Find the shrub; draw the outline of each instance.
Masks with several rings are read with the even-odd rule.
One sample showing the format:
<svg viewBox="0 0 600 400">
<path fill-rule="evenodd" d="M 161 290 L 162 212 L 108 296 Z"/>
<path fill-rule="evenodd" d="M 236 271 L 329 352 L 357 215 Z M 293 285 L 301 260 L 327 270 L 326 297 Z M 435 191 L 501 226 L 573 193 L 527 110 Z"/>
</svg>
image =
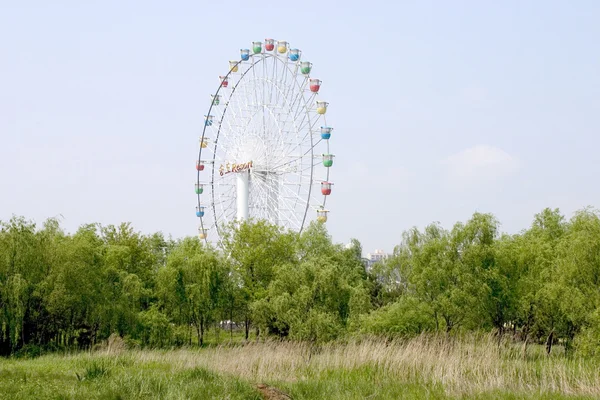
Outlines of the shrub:
<svg viewBox="0 0 600 400">
<path fill-rule="evenodd" d="M 597 309 L 591 314 L 587 325 L 575 339 L 575 346 L 577 351 L 582 355 L 591 357 L 600 355 L 600 308 Z"/>
<path fill-rule="evenodd" d="M 361 331 L 364 333 L 389 336 L 414 336 L 426 331 L 432 331 L 435 327 L 433 320 L 431 317 L 431 311 L 427 305 L 410 296 L 405 296 L 400 298 L 395 302 L 387 305 L 366 315 L 361 318 Z"/>
</svg>

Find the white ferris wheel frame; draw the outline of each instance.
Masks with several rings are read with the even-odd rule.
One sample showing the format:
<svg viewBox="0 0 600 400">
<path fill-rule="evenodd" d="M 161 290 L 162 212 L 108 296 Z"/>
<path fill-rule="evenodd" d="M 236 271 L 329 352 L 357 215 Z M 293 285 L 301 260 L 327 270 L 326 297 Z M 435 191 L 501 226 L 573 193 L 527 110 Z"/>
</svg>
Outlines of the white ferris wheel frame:
<svg viewBox="0 0 600 400">
<path fill-rule="evenodd" d="M 232 221 L 259 218 L 301 232 L 307 221 L 309 211 L 323 212 L 328 198 L 313 187 L 323 182 L 330 183 L 330 168 L 321 163 L 324 155 L 331 155 L 329 141 L 321 138 L 321 126 L 327 126 L 325 114 L 317 111 L 318 91 L 310 91 L 311 73 L 301 73 L 301 59 L 292 61 L 289 56 L 289 47 L 286 42 L 286 53 L 280 53 L 277 46 L 271 51 L 267 51 L 263 43 L 261 52 L 248 54 L 245 59 L 230 61 L 230 68 L 219 84 L 205 118 L 197 163 L 208 167 L 209 171 L 198 170 L 196 186 L 209 188 L 210 193 L 197 193 L 201 237 L 208 241 L 206 231 L 214 229 L 220 242 L 222 226 Z M 208 181 L 201 178 L 208 174 Z"/>
</svg>

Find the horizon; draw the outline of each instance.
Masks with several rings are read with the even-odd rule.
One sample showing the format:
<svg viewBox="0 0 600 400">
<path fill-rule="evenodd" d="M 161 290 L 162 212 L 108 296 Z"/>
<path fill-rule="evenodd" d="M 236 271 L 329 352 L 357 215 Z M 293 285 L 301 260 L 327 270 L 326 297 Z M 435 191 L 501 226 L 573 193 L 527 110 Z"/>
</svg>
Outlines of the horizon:
<svg viewBox="0 0 600 400">
<path fill-rule="evenodd" d="M 72 230 L 66 229 L 62 224 L 65 218 L 61 215 L 46 218 L 45 220 L 39 221 L 34 220 L 24 215 L 19 215 L 13 214 L 9 219 L 0 219 L 0 222 L 9 222 L 12 217 L 23 218 L 27 221 L 35 224 L 36 228 L 40 228 L 48 219 L 56 219 L 59 223 L 62 230 L 69 235 L 75 234 L 78 229 L 86 225 L 93 224 L 97 224 L 101 227 L 112 226 L 118 227 L 122 224 L 130 224 L 134 232 L 147 236 L 158 233 L 163 235 L 165 239 L 177 241 L 192 237 L 196 237 L 199 235 L 174 236 L 168 232 L 158 231 L 147 232 L 136 229 L 135 225 L 130 221 L 122 221 L 113 223 L 85 222 L 79 226 Z M 377 254 L 378 251 L 382 251 L 386 255 L 392 255 L 396 247 L 401 244 L 401 240 L 397 243 L 389 250 L 381 247 L 365 248 L 363 242 L 357 238 L 351 238 L 345 242 L 336 241 L 332 236 L 332 244 L 337 245 L 348 246 L 352 244 L 352 239 L 358 239 L 360 243 L 362 247 L 362 256 L 364 257 L 368 254 Z M 506 234 L 513 236 L 522 234 L 529 229 L 530 229 L 536 215 L 546 209 L 554 210 L 556 208 L 545 207 L 533 214 L 529 225 L 515 232 L 506 232 L 499 229 L 497 233 L 499 237 Z M 564 217 L 567 223 L 579 211 L 591 210 L 596 213 L 600 213 L 600 210 L 592 206 L 586 206 L 574 211 L 571 216 L 565 214 L 558 208 L 559 213 Z M 466 223 L 472 216 L 464 220 L 456 221 L 448 226 L 440 225 L 444 230 L 450 231 L 456 224 Z M 439 221 L 431 221 L 430 223 L 422 227 L 413 226 L 402 232 L 403 233 L 411 229 L 416 228 L 422 231 L 427 225 L 432 224 L 439 223 Z M 498 220 L 498 227 L 501 228 L 503 222 Z M 490 214 L 494 217 L 497 217 L 492 213 L 482 213 L 485 214 Z M 219 248 L 215 243 L 211 243 L 214 247 Z"/>
</svg>

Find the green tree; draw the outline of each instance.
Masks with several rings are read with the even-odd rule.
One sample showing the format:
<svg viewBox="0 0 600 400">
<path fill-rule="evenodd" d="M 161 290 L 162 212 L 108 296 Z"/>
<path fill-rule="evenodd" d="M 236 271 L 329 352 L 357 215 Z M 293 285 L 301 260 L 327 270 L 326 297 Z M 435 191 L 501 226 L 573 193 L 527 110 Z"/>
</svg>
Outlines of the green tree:
<svg viewBox="0 0 600 400">
<path fill-rule="evenodd" d="M 7 354 L 18 349 L 26 343 L 26 322 L 29 316 L 29 311 L 34 301 L 34 292 L 36 287 L 44 277 L 43 257 L 36 232 L 35 224 L 20 217 L 13 217 L 9 222 L 0 224 L 0 354 Z"/>
<path fill-rule="evenodd" d="M 299 263 L 287 263 L 278 266 L 268 288 L 267 295 L 251 303 L 257 323 L 270 333 L 313 342 L 318 342 L 330 340 L 347 330 L 353 317 L 357 318 L 370 309 L 369 291 L 365 280 L 364 269 L 359 256 L 354 249 L 347 249 L 332 243 L 331 238 L 322 224 L 313 223 L 308 226 L 299 237 L 297 243 Z"/>
<path fill-rule="evenodd" d="M 546 208 L 540 213 L 536 214 L 531 227 L 520 236 L 515 237 L 518 268 L 521 274 L 521 278 L 517 286 L 517 293 L 516 322 L 522 326 L 522 334 L 526 344 L 531 339 L 537 340 L 545 336 L 552 341 L 556 327 L 561 324 L 561 317 L 555 312 L 560 308 L 559 301 L 559 293 L 562 289 L 561 285 L 557 284 L 556 265 L 557 248 L 567 229 L 564 218 L 557 209 L 553 210 Z"/>
<path fill-rule="evenodd" d="M 297 256 L 294 244 L 297 236 L 291 232 L 285 232 L 281 227 L 262 221 L 245 221 L 228 226 L 224 231 L 223 240 L 224 249 L 228 256 L 235 274 L 234 280 L 238 282 L 240 294 L 238 307 L 243 316 L 245 327 L 245 337 L 248 339 L 250 325 L 259 309 L 252 307 L 252 303 L 259 301 L 267 295 L 267 290 L 278 266 L 297 263 Z"/>
<path fill-rule="evenodd" d="M 215 321 L 224 305 L 225 287 L 229 278 L 227 269 L 216 252 L 212 249 L 201 244 L 197 238 L 185 238 L 168 257 L 167 266 L 159 272 L 157 291 L 164 307 L 170 315 L 175 316 L 177 322 L 195 326 L 197 333 L 199 345 L 203 345 L 205 331 L 211 322 Z"/>
</svg>

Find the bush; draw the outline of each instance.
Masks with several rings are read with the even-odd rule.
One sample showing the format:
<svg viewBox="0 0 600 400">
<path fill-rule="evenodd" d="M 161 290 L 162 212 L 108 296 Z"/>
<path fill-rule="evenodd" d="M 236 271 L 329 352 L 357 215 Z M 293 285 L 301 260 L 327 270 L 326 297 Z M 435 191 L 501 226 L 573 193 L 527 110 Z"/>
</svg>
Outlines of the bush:
<svg viewBox="0 0 600 400">
<path fill-rule="evenodd" d="M 38 357 L 42 355 L 44 351 L 42 347 L 37 345 L 31 344 L 27 344 L 20 349 L 14 353 L 14 357 L 17 358 L 29 359 Z"/>
<path fill-rule="evenodd" d="M 86 365 L 82 374 L 76 373 L 77 378 L 79 381 L 90 380 L 101 378 L 108 375 L 110 371 L 108 365 L 106 361 L 99 359 L 101 360 L 92 360 Z"/>
<path fill-rule="evenodd" d="M 143 311 L 139 313 L 139 317 L 142 327 L 142 341 L 144 345 L 152 347 L 161 347 L 171 343 L 173 331 L 173 326 L 166 315 L 160 311 L 157 305 L 153 304 L 147 311 Z"/>
<path fill-rule="evenodd" d="M 365 333 L 388 336 L 388 337 L 399 336 L 415 336 L 425 331 L 430 331 L 435 329 L 434 321 L 431 317 L 431 311 L 427 305 L 412 297 L 405 296 L 399 298 L 396 302 L 389 304 L 362 317 L 360 321 L 361 331 Z"/>
<path fill-rule="evenodd" d="M 597 309 L 591 314 L 587 325 L 575 339 L 575 347 L 578 353 L 584 356 L 588 356 L 592 357 L 600 355 L 600 308 Z"/>
<path fill-rule="evenodd" d="M 301 340 L 305 340 L 318 343 L 327 342 L 337 338 L 342 330 L 342 325 L 338 318 L 335 314 L 311 309 L 302 319 L 295 322 L 290 330 L 290 336 L 295 339 Z"/>
</svg>

